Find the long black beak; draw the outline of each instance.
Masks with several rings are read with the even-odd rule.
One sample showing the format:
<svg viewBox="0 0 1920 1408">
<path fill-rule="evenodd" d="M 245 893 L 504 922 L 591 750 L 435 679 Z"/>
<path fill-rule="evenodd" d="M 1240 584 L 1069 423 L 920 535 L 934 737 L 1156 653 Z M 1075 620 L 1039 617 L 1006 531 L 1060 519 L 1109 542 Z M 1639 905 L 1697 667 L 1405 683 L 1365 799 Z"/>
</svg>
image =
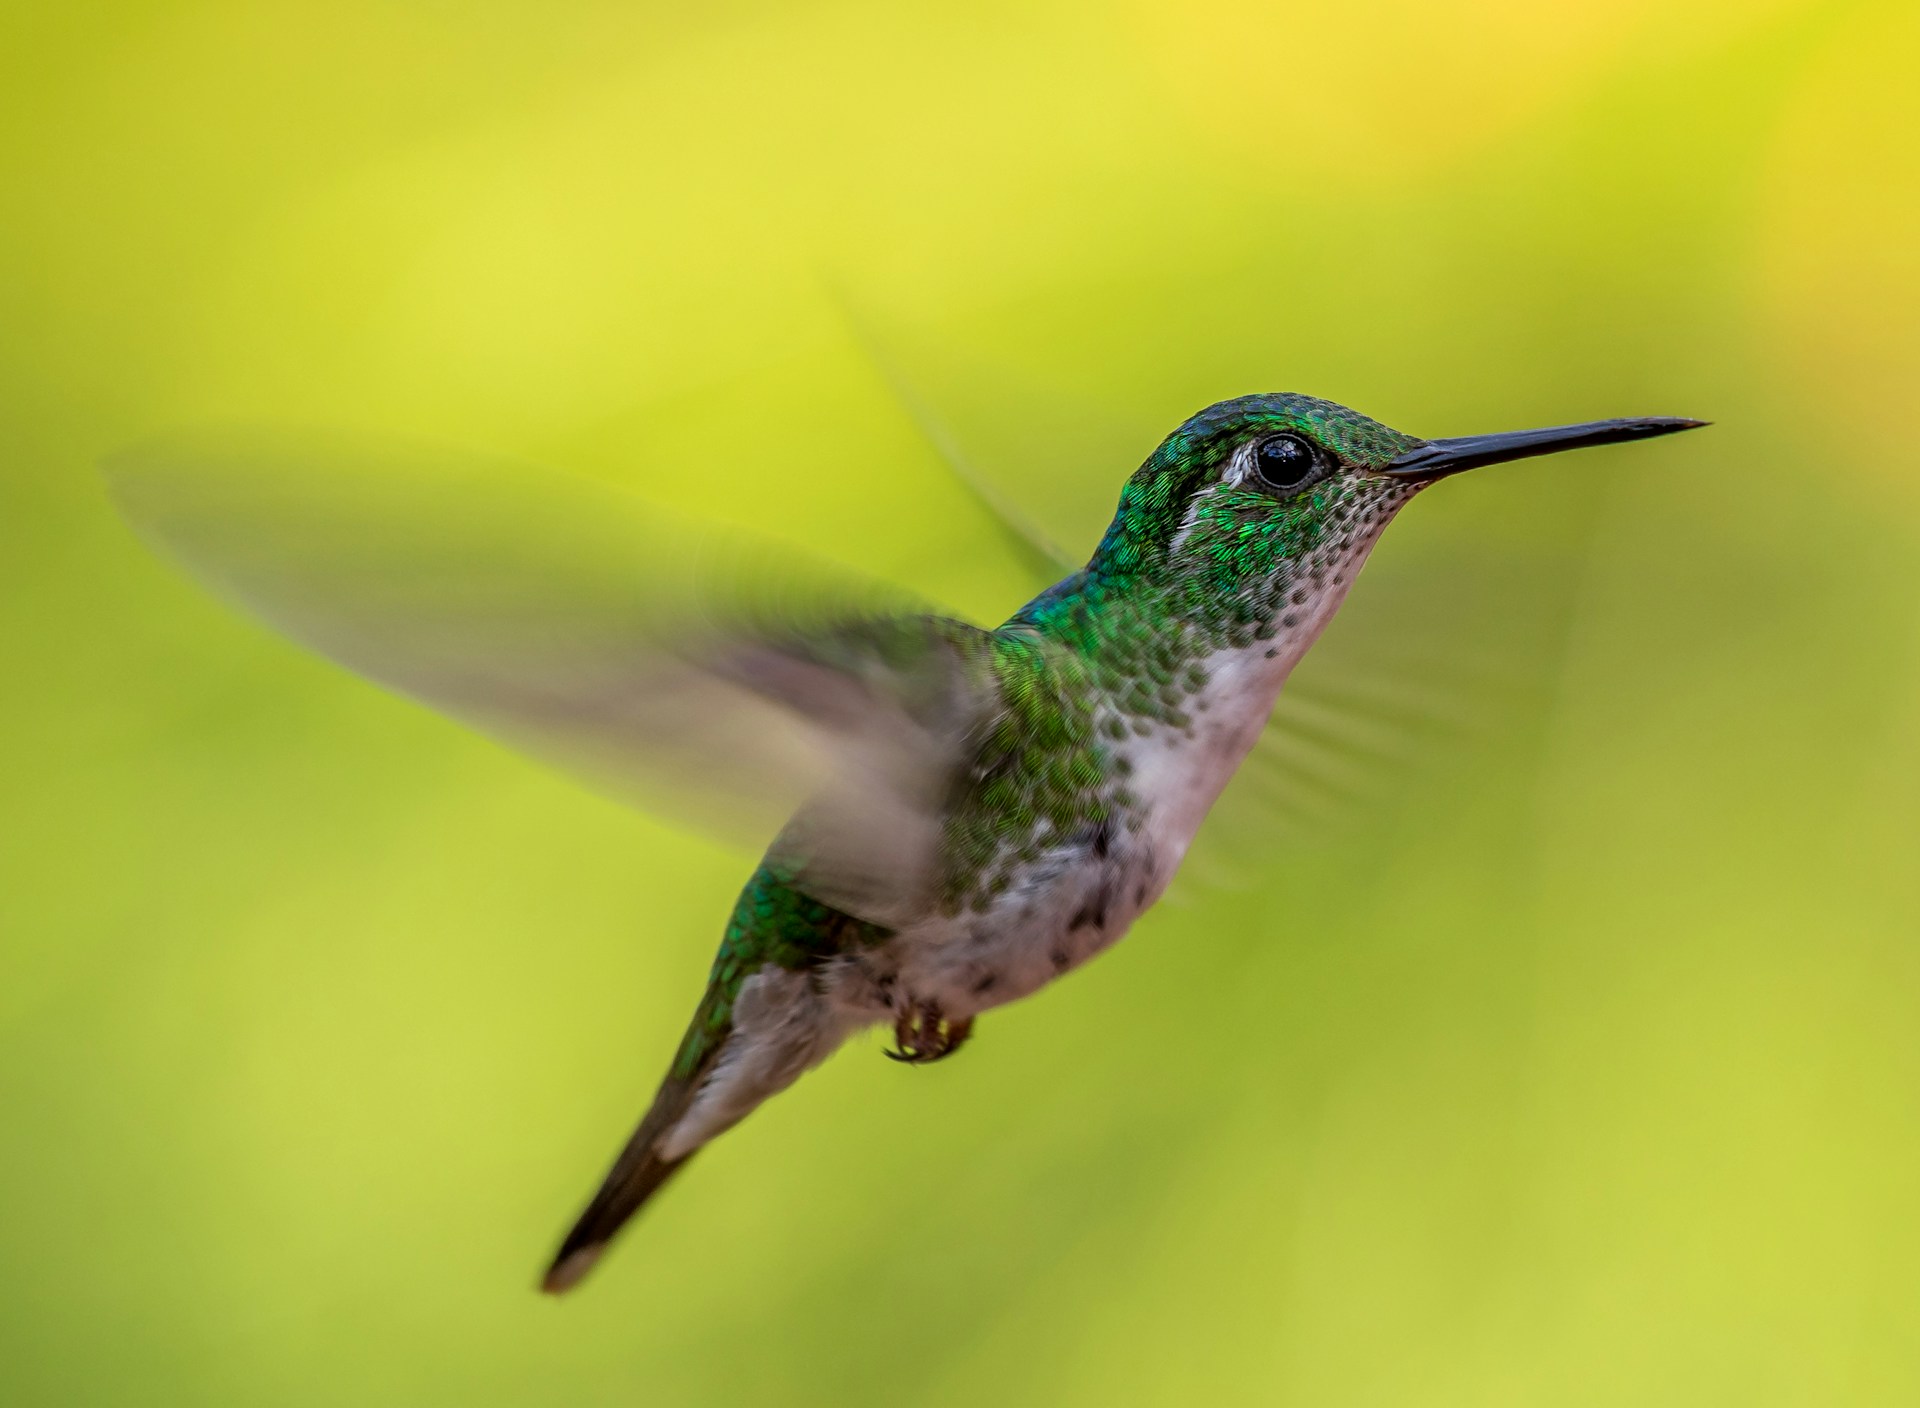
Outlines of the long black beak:
<svg viewBox="0 0 1920 1408">
<path fill-rule="evenodd" d="M 1649 417 L 1608 420 L 1548 428 L 1432 440 L 1406 451 L 1384 467 L 1383 472 L 1398 478 L 1427 482 L 1480 466 L 1572 449 L 1644 439 L 1701 427 L 1709 422 L 1679 417 Z"/>
</svg>

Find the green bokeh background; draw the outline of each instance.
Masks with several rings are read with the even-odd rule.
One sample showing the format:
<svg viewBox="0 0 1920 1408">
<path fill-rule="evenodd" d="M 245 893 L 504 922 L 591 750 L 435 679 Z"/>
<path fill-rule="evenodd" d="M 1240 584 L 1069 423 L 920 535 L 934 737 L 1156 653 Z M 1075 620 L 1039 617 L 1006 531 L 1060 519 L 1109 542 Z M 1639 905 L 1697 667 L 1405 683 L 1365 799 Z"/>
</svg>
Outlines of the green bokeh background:
<svg viewBox="0 0 1920 1408">
<path fill-rule="evenodd" d="M 1920 1402 L 1920 464 L 1912 434 L 1920 348 L 1920 13 L 1910 3 L 1366 0 L 1324 5 L 788 4 L 99 3 L 0 12 L 0 758 L 0 1399 L 10 1404 L 1844 1404 Z M 597 799 L 269 637 L 152 559 L 110 512 L 92 466 L 106 450 L 170 425 L 241 420 L 339 425 L 515 452 L 799 542 L 996 621 L 1033 588 L 848 330 L 851 300 L 972 459 L 1075 550 L 1091 545 L 1125 472 L 1192 409 L 1245 390 L 1305 389 L 1430 436 L 1638 412 L 1707 415 L 1717 426 L 1674 441 L 1491 470 L 1426 495 L 1393 529 L 1301 683 L 1366 677 L 1441 725 L 1358 801 L 1280 823 L 1231 795 L 1202 836 L 1178 896 L 1084 974 L 985 1021 L 963 1060 L 910 1072 L 860 1042 L 704 1155 L 575 1298 L 536 1297 L 533 1276 L 664 1067 L 748 859 Z"/>
</svg>

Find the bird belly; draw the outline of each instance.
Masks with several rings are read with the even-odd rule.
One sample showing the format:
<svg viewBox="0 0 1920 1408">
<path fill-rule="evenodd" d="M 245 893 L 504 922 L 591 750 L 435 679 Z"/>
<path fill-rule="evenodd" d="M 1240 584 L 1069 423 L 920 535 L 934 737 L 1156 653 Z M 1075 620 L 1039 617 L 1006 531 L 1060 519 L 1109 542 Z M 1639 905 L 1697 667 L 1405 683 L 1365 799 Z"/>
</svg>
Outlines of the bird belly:
<svg viewBox="0 0 1920 1408">
<path fill-rule="evenodd" d="M 877 1018 L 927 1006 L 956 1021 L 1029 995 L 1116 942 L 1164 888 L 1166 880 L 1152 845 L 1136 835 L 1100 854 L 1080 844 L 1042 853 L 1013 874 L 1007 887 L 984 907 L 929 918 L 899 932 L 879 946 L 841 959 L 830 983 L 836 1000 Z"/>
</svg>

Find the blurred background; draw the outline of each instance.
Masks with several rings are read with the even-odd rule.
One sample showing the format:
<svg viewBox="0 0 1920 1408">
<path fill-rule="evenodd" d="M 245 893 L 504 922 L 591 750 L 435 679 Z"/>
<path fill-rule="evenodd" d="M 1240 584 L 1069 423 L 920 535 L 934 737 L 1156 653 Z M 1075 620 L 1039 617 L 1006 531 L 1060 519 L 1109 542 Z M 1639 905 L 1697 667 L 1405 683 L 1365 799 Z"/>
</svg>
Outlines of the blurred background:
<svg viewBox="0 0 1920 1408">
<path fill-rule="evenodd" d="M 1685 1404 L 1902 1404 L 1920 1401 L 1920 462 L 1911 428 L 1920 346 L 1920 11 L 1906 2 L 1345 0 L 1341 4 L 781 4 L 98 3 L 0 13 L 0 739 L 0 1397 L 13 1404 Z M 1037 586 L 931 446 L 888 379 L 905 377 L 972 462 L 1077 554 L 1091 547 L 1125 475 L 1193 409 L 1247 390 L 1308 390 L 1429 437 L 1632 413 L 1712 417 L 1696 436 L 1485 471 L 1428 494 L 1396 525 L 1299 683 L 1434 723 L 1347 800 L 1272 822 L 1253 779 L 1215 812 L 1177 895 L 1071 982 L 986 1018 L 962 1061 L 905 1071 L 860 1041 L 701 1157 L 573 1299 L 537 1297 L 534 1276 L 660 1076 L 750 858 L 611 805 L 272 638 L 151 557 L 110 510 L 94 465 L 115 446 L 178 424 L 266 420 L 423 437 L 520 455 L 814 549 L 996 622 Z"/>
</svg>

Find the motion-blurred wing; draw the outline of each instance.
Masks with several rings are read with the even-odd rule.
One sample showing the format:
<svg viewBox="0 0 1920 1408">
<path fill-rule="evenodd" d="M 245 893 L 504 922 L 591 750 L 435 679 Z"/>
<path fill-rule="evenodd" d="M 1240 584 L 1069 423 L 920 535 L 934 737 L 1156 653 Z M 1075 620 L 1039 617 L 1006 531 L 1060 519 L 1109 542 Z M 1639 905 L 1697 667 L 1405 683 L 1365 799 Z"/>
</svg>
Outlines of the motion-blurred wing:
<svg viewBox="0 0 1920 1408">
<path fill-rule="evenodd" d="M 222 435 L 174 439 L 117 455 L 106 467 L 114 494 L 135 526 L 216 592 L 352 669 L 617 794 L 731 836 L 766 835 L 799 804 L 806 810 L 789 843 L 803 848 L 803 884 L 817 898 L 884 925 L 917 911 L 935 860 L 938 818 L 961 737 L 994 697 L 984 669 L 984 634 L 803 558 L 696 529 L 614 492 L 502 460 L 317 437 Z"/>
<path fill-rule="evenodd" d="M 961 448 L 958 439 L 910 379 L 898 359 L 889 352 L 870 320 L 843 288 L 829 284 L 829 290 L 856 341 L 921 434 L 966 492 L 988 513 L 1023 566 L 1044 586 L 1075 571 L 1081 564 L 1072 559 L 992 481 L 979 472 Z"/>
</svg>

